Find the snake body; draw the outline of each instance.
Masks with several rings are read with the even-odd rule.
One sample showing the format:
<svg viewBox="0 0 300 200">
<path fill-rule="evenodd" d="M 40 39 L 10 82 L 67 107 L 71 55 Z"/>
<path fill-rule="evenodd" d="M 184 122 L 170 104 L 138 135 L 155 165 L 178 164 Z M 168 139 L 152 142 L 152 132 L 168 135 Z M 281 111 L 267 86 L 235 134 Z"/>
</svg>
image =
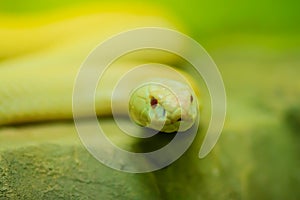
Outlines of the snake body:
<svg viewBox="0 0 300 200">
<path fill-rule="evenodd" d="M 27 30 L 23 42 L 18 36 L 25 33 L 22 27 L 18 29 L 19 23 L 17 18 L 16 22 L 10 21 L 9 26 L 17 25 L 13 29 L 6 28 L 0 29 L 0 35 L 4 35 L 12 41 L 16 39 L 20 44 L 15 44 L 18 46 L 23 43 L 30 53 L 27 53 L 21 52 L 20 48 L 10 48 L 9 52 L 0 51 L 0 55 L 4 60 L 0 65 L 0 125 L 6 125 L 32 122 L 67 119 L 72 119 L 72 94 L 74 82 L 80 65 L 85 58 L 94 46 L 108 37 L 123 30 L 147 25 L 154 26 L 168 27 L 172 28 L 177 26 L 164 19 L 164 17 L 152 16 L 146 13 L 136 15 L 136 11 L 128 9 L 130 11 L 107 12 L 96 15 L 88 16 L 80 16 L 73 19 L 67 19 L 62 23 L 60 22 L 42 26 L 38 23 L 31 22 L 31 28 Z M 126 59 L 117 64 L 120 67 L 113 67 L 109 73 L 115 75 L 103 80 L 101 84 L 105 86 L 96 92 L 95 102 L 97 115 L 107 116 L 111 114 L 110 105 L 111 92 L 113 87 L 113 82 L 137 64 L 149 61 L 168 64 L 171 66 L 178 61 L 174 57 L 157 54 L 154 60 L 149 58 L 149 53 L 143 53 L 138 56 Z M 157 122 L 161 122 L 161 118 L 162 106 L 167 111 L 164 122 L 170 125 L 162 127 L 164 132 L 172 132 L 178 129 L 179 121 L 179 117 L 182 124 L 187 123 L 182 127 L 184 131 L 193 124 L 196 113 L 196 101 L 190 102 L 191 94 L 189 91 L 185 98 L 189 104 L 195 103 L 185 109 L 178 108 L 180 101 L 178 101 L 178 96 L 161 98 L 152 94 L 159 102 L 157 107 L 153 110 L 147 108 L 151 108 L 151 102 L 144 106 L 150 111 L 156 111 L 148 114 L 150 121 L 154 122 L 154 115 Z M 156 126 L 149 126 L 150 122 L 144 119 L 147 116 L 136 112 L 141 112 L 132 108 L 139 108 L 140 104 L 138 102 L 135 106 L 131 106 L 131 115 L 136 123 L 156 129 Z M 48 33 L 53 31 L 58 35 L 55 37 L 64 41 L 63 45 L 49 46 L 47 50 L 38 49 L 38 43 L 47 46 L 53 39 L 53 35 Z M 62 29 L 62 24 L 65 24 L 65 31 L 73 37 L 68 38 L 63 31 L 61 34 L 56 31 Z M 100 23 L 109 28 L 104 31 L 93 27 Z M 84 33 L 80 33 L 84 28 L 77 26 L 78 22 L 87 28 Z M 120 103 L 120 112 L 124 112 L 124 106 Z M 23 53 L 25 55 L 10 59 L 13 56 Z M 25 40 L 29 40 L 33 43 L 27 46 Z M 176 108 L 171 106 L 169 109 L 166 108 L 176 102 Z M 196 96 L 191 97 L 195 100 Z"/>
</svg>

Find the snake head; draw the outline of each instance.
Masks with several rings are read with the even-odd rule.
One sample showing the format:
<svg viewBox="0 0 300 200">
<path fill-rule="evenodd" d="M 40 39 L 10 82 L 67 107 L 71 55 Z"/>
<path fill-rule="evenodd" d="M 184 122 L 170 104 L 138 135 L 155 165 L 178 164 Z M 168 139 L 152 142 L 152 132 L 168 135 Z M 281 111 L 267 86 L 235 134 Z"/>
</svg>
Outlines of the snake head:
<svg viewBox="0 0 300 200">
<path fill-rule="evenodd" d="M 198 105 L 194 94 L 190 87 L 180 82 L 169 80 L 163 80 L 161 83 L 151 82 L 144 84 L 133 91 L 130 98 L 129 105 L 129 114 L 132 120 L 138 125 L 154 129 L 163 132 L 168 132 L 166 133 L 181 131 L 185 131 L 192 127 L 197 117 L 198 111 Z"/>
</svg>

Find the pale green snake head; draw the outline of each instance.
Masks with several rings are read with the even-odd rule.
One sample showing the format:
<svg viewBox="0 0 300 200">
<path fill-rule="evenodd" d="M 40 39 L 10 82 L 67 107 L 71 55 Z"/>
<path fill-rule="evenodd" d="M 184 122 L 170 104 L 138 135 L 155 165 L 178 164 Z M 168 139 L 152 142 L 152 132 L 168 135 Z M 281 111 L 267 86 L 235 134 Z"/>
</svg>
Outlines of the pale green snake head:
<svg viewBox="0 0 300 200">
<path fill-rule="evenodd" d="M 138 125 L 154 129 L 163 132 L 168 132 L 166 133 L 181 131 L 185 131 L 192 127 L 196 120 L 198 113 L 198 104 L 195 95 L 189 86 L 180 82 L 169 80 L 161 80 L 161 84 L 150 82 L 144 84 L 133 91 L 132 91 L 129 104 L 129 114 L 132 120 Z"/>
</svg>

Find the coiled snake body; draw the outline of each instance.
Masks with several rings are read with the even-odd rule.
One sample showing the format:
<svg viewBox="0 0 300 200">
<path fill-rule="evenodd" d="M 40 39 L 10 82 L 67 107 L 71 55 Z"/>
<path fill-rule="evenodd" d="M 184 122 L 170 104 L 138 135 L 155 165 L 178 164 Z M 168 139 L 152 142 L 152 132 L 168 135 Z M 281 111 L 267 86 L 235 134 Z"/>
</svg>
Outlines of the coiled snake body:
<svg viewBox="0 0 300 200">
<path fill-rule="evenodd" d="M 118 12 L 107 12 L 98 14 L 76 17 L 72 19 L 66 19 L 62 22 L 54 22 L 50 24 L 41 26 L 38 22 L 26 31 L 22 29 L 1 29 L 0 34 L 18 42 L 15 46 L 24 45 L 24 49 L 34 52 L 38 44 L 50 47 L 46 50 L 38 49 L 38 53 L 26 54 L 14 59 L 7 59 L 0 64 L 0 125 L 4 125 L 53 120 L 72 119 L 72 94 L 75 78 L 81 63 L 92 48 L 101 41 L 114 33 L 128 29 L 148 25 L 148 26 L 175 27 L 164 18 L 149 16 L 146 12 L 137 17 L 134 12 L 123 11 L 122 15 L 118 9 Z M 137 124 L 156 129 L 160 128 L 165 132 L 172 132 L 177 130 L 182 123 L 182 130 L 186 130 L 194 123 L 198 110 L 195 97 L 190 91 L 189 87 L 172 81 L 176 95 L 162 87 L 157 85 L 144 87 L 137 86 L 137 90 L 130 102 L 130 114 L 132 118 Z M 101 83 L 104 87 L 96 93 L 95 102 L 97 114 L 106 116 L 111 114 L 110 101 L 113 82 L 138 63 L 142 63 L 149 60 L 149 54 L 142 53 L 137 57 L 125 59 L 106 73 L 113 74 L 113 76 L 107 76 Z M 177 62 L 174 56 L 157 55 L 153 61 L 172 65 Z M 20 53 L 19 47 L 8 52 L 3 51 L 0 55 L 7 57 Z M 53 47 L 50 46 L 53 36 L 48 32 L 57 33 L 56 39 L 64 42 Z M 100 23 L 107 27 L 106 30 L 95 28 Z M 122 102 L 119 111 L 124 112 L 122 105 L 129 102 Z M 17 36 L 24 34 L 23 41 Z M 33 42 L 27 45 L 26 39 Z M 141 93 L 147 95 L 142 98 Z M 19 24 L 16 19 L 15 26 Z M 10 26 L 15 23 L 10 21 Z M 85 30 L 77 34 L 79 30 Z"/>
</svg>

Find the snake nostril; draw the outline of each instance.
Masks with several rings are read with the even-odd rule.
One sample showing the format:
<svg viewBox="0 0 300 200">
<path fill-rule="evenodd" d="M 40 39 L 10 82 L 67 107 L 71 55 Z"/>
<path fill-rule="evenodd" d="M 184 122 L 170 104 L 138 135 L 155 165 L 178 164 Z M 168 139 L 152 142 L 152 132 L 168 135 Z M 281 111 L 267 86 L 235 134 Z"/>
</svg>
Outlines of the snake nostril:
<svg viewBox="0 0 300 200">
<path fill-rule="evenodd" d="M 190 98 L 191 104 L 193 101 L 193 96 L 191 94 Z"/>
<path fill-rule="evenodd" d="M 182 121 L 182 119 L 180 118 L 178 119 L 176 120 L 178 121 Z"/>
<path fill-rule="evenodd" d="M 158 100 L 153 97 L 151 97 L 151 99 L 150 103 L 152 108 L 155 108 L 157 106 L 158 102 Z"/>
</svg>

